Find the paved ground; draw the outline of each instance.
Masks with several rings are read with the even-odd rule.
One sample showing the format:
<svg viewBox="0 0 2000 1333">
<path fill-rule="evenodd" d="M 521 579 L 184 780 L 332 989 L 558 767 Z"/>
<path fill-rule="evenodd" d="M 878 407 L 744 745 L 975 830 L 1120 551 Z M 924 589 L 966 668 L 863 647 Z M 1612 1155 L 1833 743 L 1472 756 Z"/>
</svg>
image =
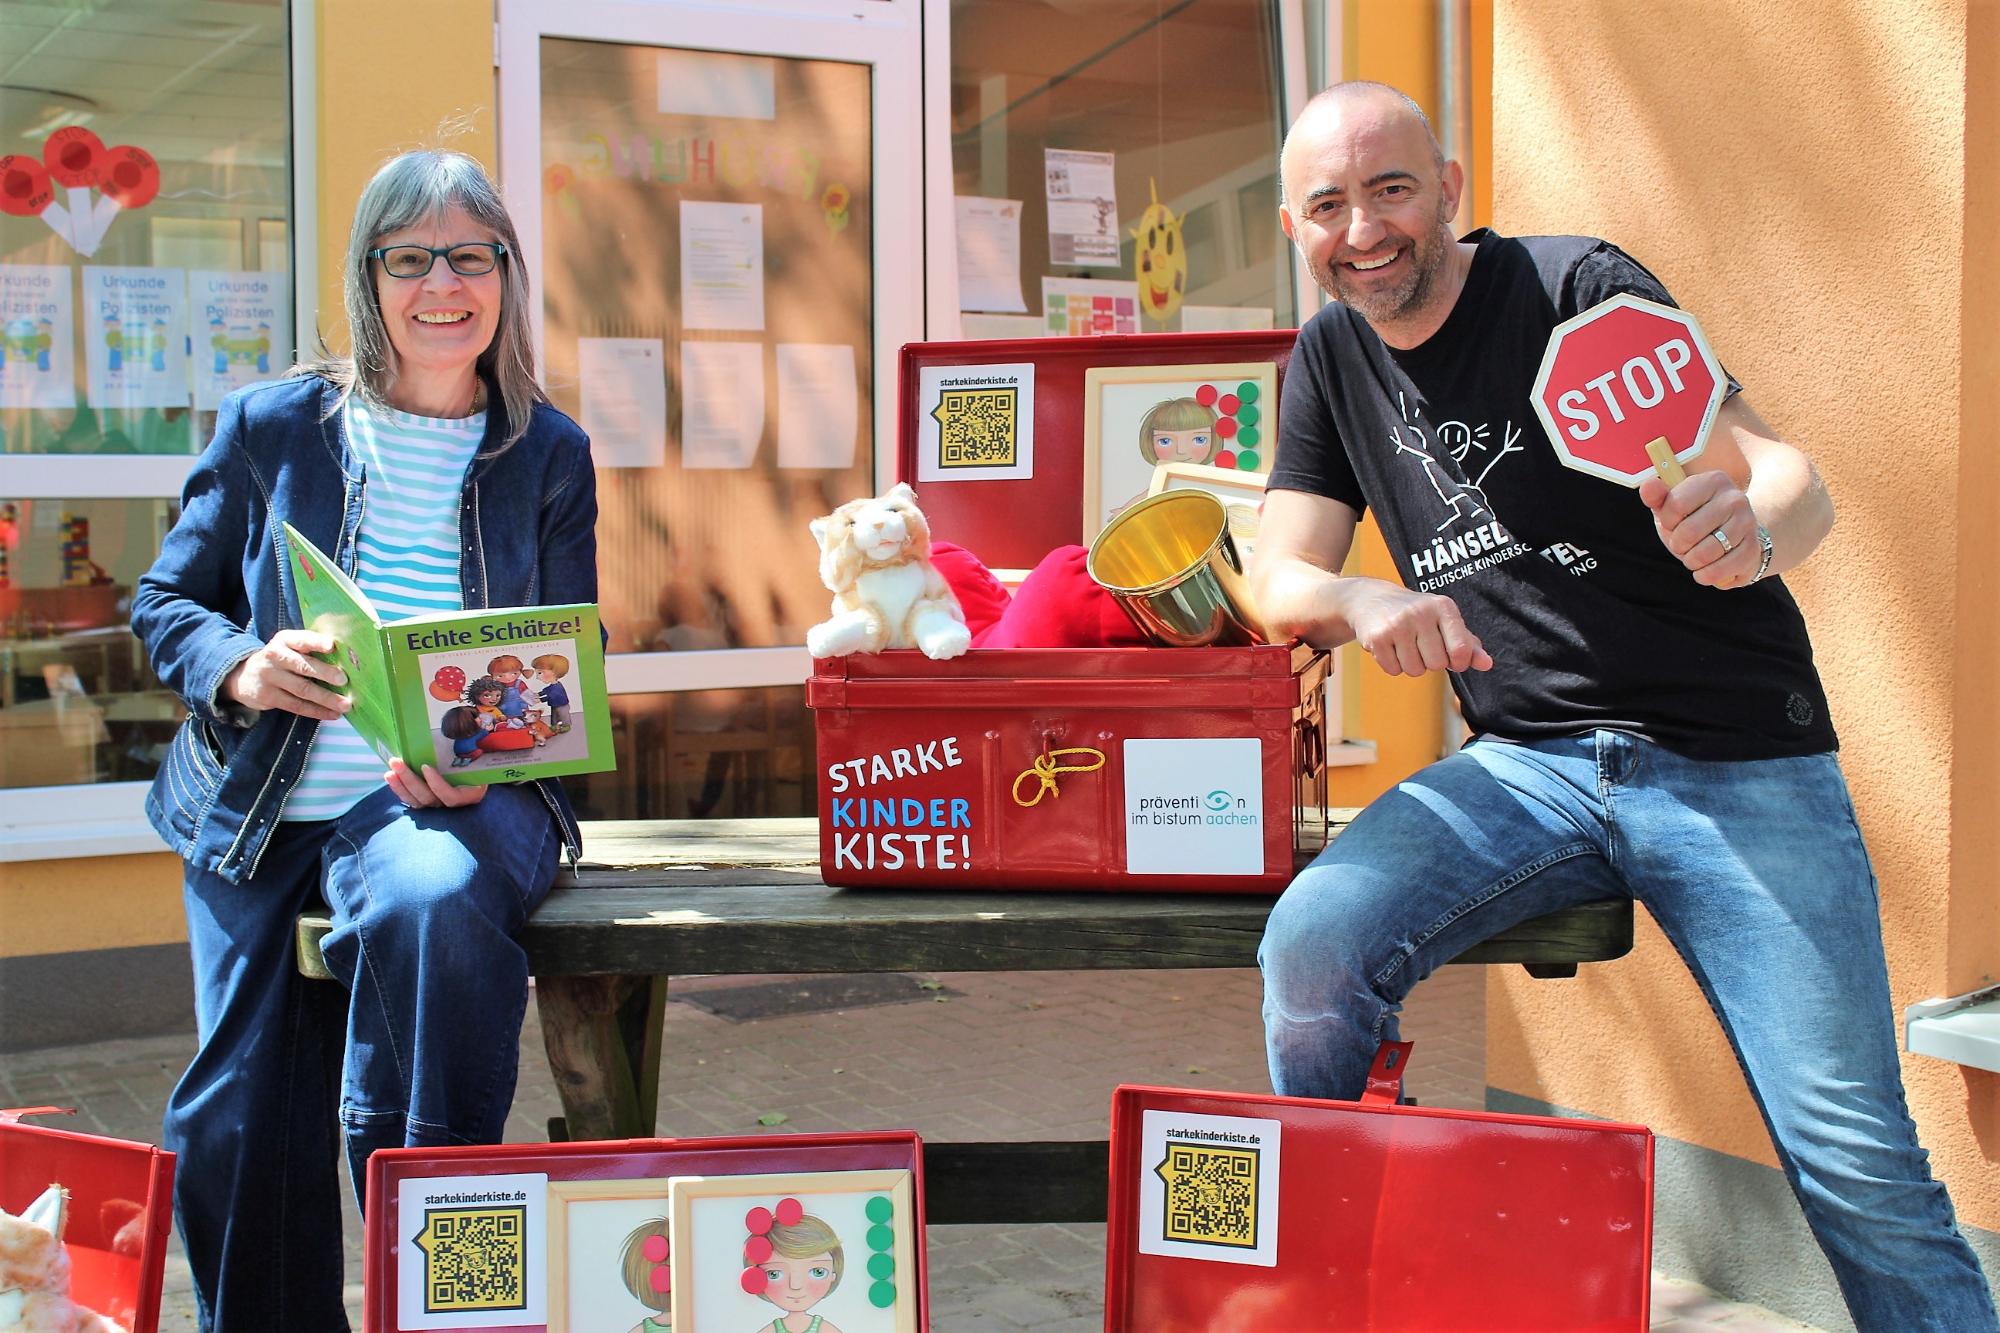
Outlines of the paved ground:
<svg viewBox="0 0 2000 1333">
<path fill-rule="evenodd" d="M 779 1013 L 738 1022 L 687 1003 L 669 1004 L 660 1124 L 674 1134 L 757 1133 L 759 1116 L 787 1116 L 776 1132 L 905 1127 L 937 1140 L 1103 1138 L 1111 1091 L 1120 1081 L 1267 1092 L 1256 1023 L 1257 978 L 1249 972 L 951 974 L 928 979 L 944 984 L 915 1001 L 840 1012 Z M 928 1235 L 932 1324 L 942 1333 L 1094 1333 L 1102 1328 L 1103 1226 L 938 1227 Z M 191 1036 L 110 1042 L 0 1057 L 0 1105 L 62 1104 L 81 1107 L 77 1129 L 139 1139 L 156 1139 L 162 1102 L 193 1048 Z M 1418 989 L 1407 1010 L 1403 1034 L 1418 1042 L 1407 1089 L 1426 1105 L 1477 1109 L 1483 1096 L 1483 975 L 1479 968 L 1448 968 Z M 1795 1330 L 1806 1327 L 1752 1307 L 1722 1302 L 1695 1285 L 1655 1279 L 1655 1329 Z M 510 1139 L 540 1141 L 547 1118 L 559 1113 L 531 1005 Z M 195 1323 L 185 1266 L 176 1250 L 169 1261 L 162 1333 L 193 1333 Z M 677 983 L 676 995 L 713 1005 L 741 998 L 748 979 L 704 978 Z M 350 1203 L 348 1225 L 349 1304 L 359 1328 L 360 1226 Z"/>
</svg>

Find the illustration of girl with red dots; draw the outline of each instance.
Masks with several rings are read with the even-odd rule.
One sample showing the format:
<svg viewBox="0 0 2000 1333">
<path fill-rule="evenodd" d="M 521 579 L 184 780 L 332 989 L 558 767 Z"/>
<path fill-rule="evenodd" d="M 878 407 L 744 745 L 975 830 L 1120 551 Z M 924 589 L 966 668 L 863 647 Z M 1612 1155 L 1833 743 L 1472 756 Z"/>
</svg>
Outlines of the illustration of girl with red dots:
<svg viewBox="0 0 2000 1333">
<path fill-rule="evenodd" d="M 1140 456 L 1148 470 L 1160 464 L 1175 462 L 1211 463 L 1218 451 L 1217 412 L 1190 396 L 1161 401 L 1148 410 L 1140 424 L 1138 447 Z M 1147 496 L 1143 488 L 1123 504 L 1112 507 L 1106 518 L 1114 517 Z"/>
<path fill-rule="evenodd" d="M 621 1248 L 621 1273 L 625 1286 L 634 1298 L 658 1315 L 644 1317 L 628 1333 L 671 1333 L 671 1322 L 668 1316 L 671 1300 L 671 1276 L 668 1219 L 660 1218 L 642 1223 L 627 1236 Z"/>
<path fill-rule="evenodd" d="M 845 1264 L 840 1238 L 826 1222 L 806 1212 L 796 1198 L 784 1198 L 772 1209 L 752 1208 L 744 1219 L 748 1234 L 744 1249 L 743 1289 L 777 1306 L 783 1312 L 768 1325 L 760 1325 L 754 1333 L 842 1333 L 838 1326 L 809 1311 L 839 1285 Z"/>
</svg>

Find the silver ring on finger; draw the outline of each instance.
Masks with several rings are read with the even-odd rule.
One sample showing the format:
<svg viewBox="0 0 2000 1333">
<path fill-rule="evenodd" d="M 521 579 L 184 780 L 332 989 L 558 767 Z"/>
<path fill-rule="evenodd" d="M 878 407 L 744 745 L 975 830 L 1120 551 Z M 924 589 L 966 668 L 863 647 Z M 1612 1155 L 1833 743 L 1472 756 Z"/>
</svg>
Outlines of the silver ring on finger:
<svg viewBox="0 0 2000 1333">
<path fill-rule="evenodd" d="M 1724 530 L 1719 527 L 1710 534 L 1722 548 L 1725 555 L 1733 551 L 1734 545 L 1728 538 Z"/>
</svg>

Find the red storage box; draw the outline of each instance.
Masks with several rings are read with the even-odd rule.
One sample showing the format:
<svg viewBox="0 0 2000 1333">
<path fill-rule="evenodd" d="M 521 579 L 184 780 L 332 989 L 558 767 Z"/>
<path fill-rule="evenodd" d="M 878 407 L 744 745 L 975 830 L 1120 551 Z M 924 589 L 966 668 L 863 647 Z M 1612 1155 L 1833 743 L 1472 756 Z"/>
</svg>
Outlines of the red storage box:
<svg viewBox="0 0 2000 1333">
<path fill-rule="evenodd" d="M 1228 1333 L 1283 1328 L 1394 1330 L 1646 1330 L 1649 1321 L 1653 1138 L 1643 1126 L 1394 1105 L 1399 1075 L 1357 1103 L 1125 1086 L 1114 1093 L 1107 1249 L 1106 1332 Z M 1393 1043 L 1383 1051 L 1407 1053 L 1408 1043 Z"/>
<path fill-rule="evenodd" d="M 173 1154 L 153 1146 L 20 1122 L 21 1116 L 65 1113 L 58 1107 L 0 1111 L 0 1208 L 19 1216 L 52 1184 L 63 1185 L 70 1197 L 64 1240 L 71 1262 L 71 1297 L 75 1302 L 110 1318 L 136 1333 L 154 1333 L 158 1322 L 164 1261 L 172 1222 Z"/>
<path fill-rule="evenodd" d="M 1290 881 L 1298 851 L 1314 851 L 1325 843 L 1324 702 L 1327 656 L 1306 647 L 976 650 L 940 663 L 909 650 L 820 660 L 806 688 L 817 732 L 821 872 L 828 883 L 842 886 L 1033 889 L 1096 888 L 1156 891 L 1279 892 Z"/>
</svg>

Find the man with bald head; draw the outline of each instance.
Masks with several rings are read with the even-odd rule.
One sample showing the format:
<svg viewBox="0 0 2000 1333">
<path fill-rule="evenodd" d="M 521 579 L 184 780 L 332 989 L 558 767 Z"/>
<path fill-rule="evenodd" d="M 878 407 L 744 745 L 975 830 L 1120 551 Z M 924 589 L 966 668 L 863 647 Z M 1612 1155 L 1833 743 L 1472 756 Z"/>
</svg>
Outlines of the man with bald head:
<svg viewBox="0 0 2000 1333">
<path fill-rule="evenodd" d="M 1555 325 L 1621 292 L 1670 303 L 1657 278 L 1613 245 L 1593 238 L 1452 233 L 1464 182 L 1412 100 L 1383 85 L 1350 82 L 1318 94 L 1291 128 L 1281 156 L 1282 228 L 1320 287 L 1336 299 L 1302 327 L 1288 373 L 1251 583 L 1271 628 L 1327 648 L 1353 640 L 1391 675 L 1447 671 L 1474 739 L 1371 804 L 1276 904 L 1260 954 L 1270 1075 L 1281 1094 L 1352 1099 L 1408 991 L 1435 967 L 1504 928 L 1586 900 L 1625 896 L 1644 904 L 1687 963 L 1735 1049 L 1793 1187 L 1860 1328 L 1963 1332 L 1998 1328 L 1990 1291 L 1904 1110 L 1874 880 L 1835 755 L 1837 744 L 1801 615 L 1778 575 L 1808 558 L 1832 527 L 1832 506 L 1811 463 L 1760 419 L 1731 380 L 1706 449 L 1681 485 L 1650 480 L 1634 494 L 1560 464 L 1530 404 L 1541 356 Z M 1342 574 L 1360 515 L 1373 509 L 1401 582 Z"/>
</svg>

